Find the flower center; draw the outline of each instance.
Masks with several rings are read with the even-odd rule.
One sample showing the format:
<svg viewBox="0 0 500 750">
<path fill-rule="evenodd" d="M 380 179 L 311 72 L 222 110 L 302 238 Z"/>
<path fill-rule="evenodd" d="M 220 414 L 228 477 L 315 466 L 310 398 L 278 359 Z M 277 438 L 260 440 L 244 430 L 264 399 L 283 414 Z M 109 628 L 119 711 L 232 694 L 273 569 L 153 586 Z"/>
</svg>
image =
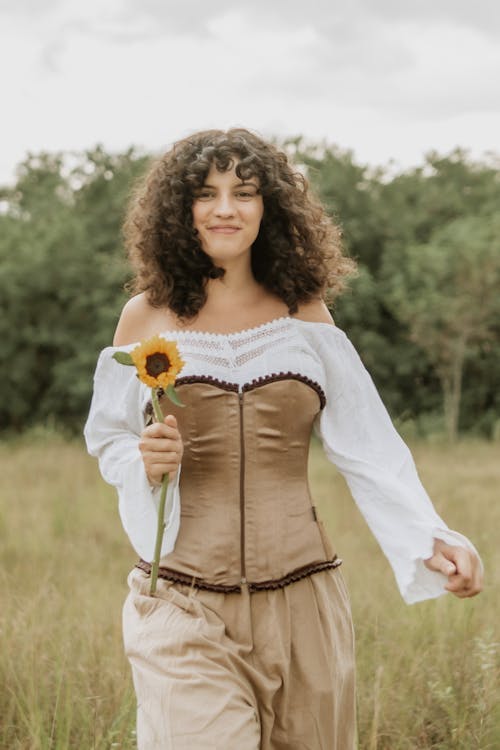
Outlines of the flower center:
<svg viewBox="0 0 500 750">
<path fill-rule="evenodd" d="M 146 370 L 148 374 L 153 377 L 157 377 L 159 375 L 164 372 L 168 372 L 170 365 L 170 361 L 168 357 L 165 353 L 157 352 L 146 357 Z"/>
</svg>

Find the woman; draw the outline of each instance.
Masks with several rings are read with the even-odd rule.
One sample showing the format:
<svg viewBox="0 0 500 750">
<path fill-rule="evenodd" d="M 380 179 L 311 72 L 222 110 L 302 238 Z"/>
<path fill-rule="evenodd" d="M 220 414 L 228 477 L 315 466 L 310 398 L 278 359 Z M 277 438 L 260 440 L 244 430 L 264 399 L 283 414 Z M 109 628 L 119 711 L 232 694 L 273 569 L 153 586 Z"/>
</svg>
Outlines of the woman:
<svg viewBox="0 0 500 750">
<path fill-rule="evenodd" d="M 90 453 L 99 457 L 103 477 L 118 488 L 122 521 L 141 560 L 129 576 L 130 593 L 124 606 L 124 636 L 138 700 L 138 745 L 145 749 L 285 750 L 350 750 L 354 745 L 355 708 L 353 641 L 349 604 L 337 556 L 322 527 L 307 487 L 307 454 L 312 427 L 319 433 L 327 456 L 342 472 L 358 505 L 392 565 L 403 597 L 410 603 L 449 591 L 460 597 L 474 596 L 481 588 L 481 563 L 470 541 L 447 527 L 436 513 L 419 480 L 410 453 L 394 429 L 371 380 L 348 339 L 335 325 L 322 298 L 327 290 L 337 292 L 354 264 L 342 255 L 336 229 L 282 152 L 244 129 L 200 132 L 178 143 L 152 167 L 131 204 L 124 230 L 135 272 L 134 297 L 124 307 L 112 346 L 102 351 L 96 372 L 94 397 L 85 432 Z M 186 366 L 175 384 L 185 409 L 163 400 L 164 423 L 147 424 L 148 391 L 129 370 L 111 359 L 116 347 L 129 350 L 156 332 L 176 341 Z M 171 512 L 164 537 L 157 597 L 148 596 L 159 483 L 168 471 Z"/>
</svg>

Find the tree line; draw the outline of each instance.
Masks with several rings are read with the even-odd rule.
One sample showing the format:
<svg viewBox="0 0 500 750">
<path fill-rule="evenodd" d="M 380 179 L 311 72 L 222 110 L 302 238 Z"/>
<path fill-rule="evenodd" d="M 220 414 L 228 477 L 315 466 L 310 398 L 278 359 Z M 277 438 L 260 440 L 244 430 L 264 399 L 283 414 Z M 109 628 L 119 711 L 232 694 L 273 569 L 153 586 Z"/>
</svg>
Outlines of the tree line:
<svg viewBox="0 0 500 750">
<path fill-rule="evenodd" d="M 419 167 L 398 172 L 357 163 L 352 153 L 326 143 L 311 144 L 298 137 L 280 143 L 305 172 L 334 219 L 341 225 L 346 251 L 358 261 L 359 273 L 332 309 L 337 324 L 347 332 L 370 371 L 392 416 L 417 435 L 443 430 L 453 441 L 459 432 L 497 438 L 500 433 L 500 171 L 494 154 L 475 161 L 460 148 L 445 156 L 430 152 Z M 0 430 L 18 433 L 35 424 L 52 423 L 75 433 L 81 430 L 88 408 L 97 353 L 110 342 L 126 295 L 122 288 L 130 276 L 121 241 L 121 225 L 130 188 L 152 158 L 133 149 L 113 155 L 99 146 L 83 153 L 32 153 L 18 166 L 16 184 L 0 189 Z"/>
</svg>

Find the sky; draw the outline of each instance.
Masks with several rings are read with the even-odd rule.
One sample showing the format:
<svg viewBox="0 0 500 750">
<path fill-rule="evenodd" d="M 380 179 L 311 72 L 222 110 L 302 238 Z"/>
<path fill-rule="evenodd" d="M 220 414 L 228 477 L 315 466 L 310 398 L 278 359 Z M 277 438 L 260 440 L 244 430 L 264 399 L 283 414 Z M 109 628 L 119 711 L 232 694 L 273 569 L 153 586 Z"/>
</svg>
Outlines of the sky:
<svg viewBox="0 0 500 750">
<path fill-rule="evenodd" d="M 479 159 L 486 151 L 500 154 L 500 3 L 496 0 L 287 0 L 210 0 L 0 0 L 0 68 L 3 72 L 0 153 L 0 185 L 14 180 L 16 165 L 30 152 L 83 150 L 101 144 L 109 151 L 122 151 L 132 145 L 149 152 L 162 152 L 178 139 L 206 127 L 246 126 L 266 137 L 304 136 L 309 142 L 323 141 L 352 152 L 359 163 L 404 169 L 419 164 L 431 149 L 446 154 L 459 145 Z"/>
</svg>

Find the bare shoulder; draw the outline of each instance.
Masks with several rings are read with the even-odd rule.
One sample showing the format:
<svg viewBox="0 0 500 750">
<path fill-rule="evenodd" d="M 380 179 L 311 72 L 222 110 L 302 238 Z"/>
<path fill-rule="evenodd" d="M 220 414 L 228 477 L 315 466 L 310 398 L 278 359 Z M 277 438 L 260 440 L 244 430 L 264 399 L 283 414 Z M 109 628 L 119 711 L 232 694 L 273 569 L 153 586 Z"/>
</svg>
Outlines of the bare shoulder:
<svg viewBox="0 0 500 750">
<path fill-rule="evenodd" d="M 140 293 L 127 301 L 123 308 L 118 322 L 113 341 L 113 346 L 122 346 L 137 342 L 169 328 L 169 313 L 163 309 L 161 310 L 152 306 L 149 302 L 145 293 Z"/>
<path fill-rule="evenodd" d="M 321 299 L 318 298 L 307 302 L 299 304 L 298 312 L 295 315 L 295 317 L 306 322 L 315 322 L 326 323 L 331 325 L 335 325 L 334 321 L 325 302 Z"/>
</svg>

